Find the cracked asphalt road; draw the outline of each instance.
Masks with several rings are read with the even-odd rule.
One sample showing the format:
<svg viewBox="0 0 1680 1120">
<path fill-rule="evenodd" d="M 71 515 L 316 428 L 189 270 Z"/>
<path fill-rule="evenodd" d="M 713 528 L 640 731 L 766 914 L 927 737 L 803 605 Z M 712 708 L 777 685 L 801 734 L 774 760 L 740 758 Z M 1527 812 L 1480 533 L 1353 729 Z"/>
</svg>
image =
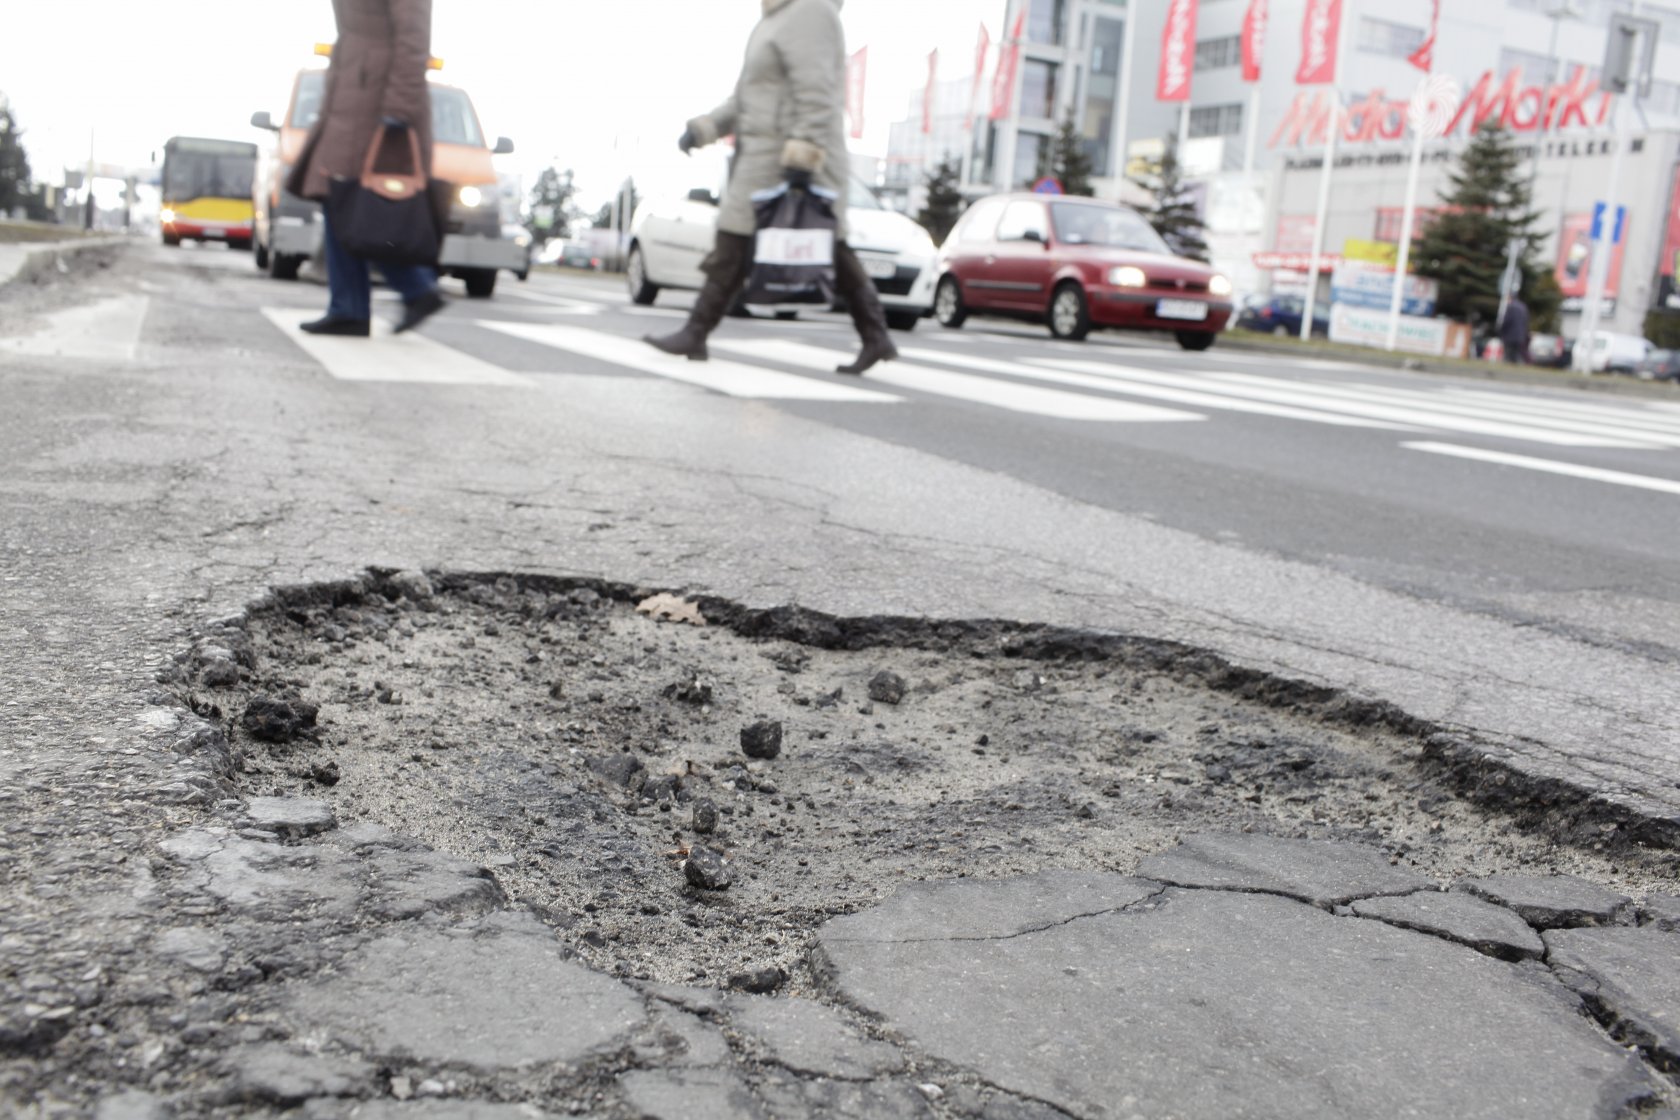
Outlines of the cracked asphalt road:
<svg viewBox="0 0 1680 1120">
<path fill-rule="evenodd" d="M 1613 637 L 1621 599 L 1583 631 L 1577 602 L 1543 624 L 1164 525 L 821 420 L 808 407 L 737 401 L 588 367 L 537 394 L 333 381 L 257 313 L 263 305 L 316 303 L 316 291 L 278 292 L 210 255 L 174 258 L 141 246 L 111 269 L 0 296 L 0 334 L 23 335 L 66 307 L 139 295 L 148 301 L 136 357 L 4 354 L 0 418 L 1 794 L 5 907 L 0 932 L 0 1104 L 21 1115 L 54 1117 L 675 1115 L 1193 1116 L 1246 1115 L 1487 1114 L 1523 1085 L 1538 1090 L 1535 1115 L 1622 1116 L 1672 1104 L 1672 998 L 1659 982 L 1672 934 L 1672 855 L 1657 847 L 1676 808 L 1674 671 L 1647 618 Z M 1132 636 L 1229 658 L 1196 679 L 1240 690 L 1279 675 L 1364 711 L 1398 711 L 1444 733 L 1453 746 L 1415 779 L 1448 785 L 1434 818 L 1475 818 L 1450 790 L 1476 793 L 1513 837 L 1510 871 L 1572 871 L 1626 899 L 1598 919 L 1609 941 L 1569 943 L 1567 970 L 1483 955 L 1484 931 L 1453 911 L 1455 938 L 1313 905 L 1277 865 L 1258 891 L 1179 884 L 1152 909 L 1042 930 L 1018 968 L 961 952 L 979 916 L 1037 928 L 1057 905 L 1079 907 L 1084 886 L 974 895 L 927 935 L 933 950 L 837 948 L 808 931 L 813 1001 L 757 996 L 602 972 L 509 893 L 482 858 L 346 815 L 340 827 L 292 838 L 247 818 L 248 775 L 159 675 L 270 587 L 346 580 L 370 566 L 591 577 L 702 592 L 758 609 L 799 603 L 841 617 L 1013 618 Z M 1102 890 L 1159 889 L 1132 842 L 1090 866 Z M 1255 998 L 1275 1033 L 1218 1006 L 1268 973 L 1303 977 Z M 1185 993 L 1158 955 L 1169 943 L 1201 963 L 1193 1000 L 1169 1001 L 1151 982 Z M 1407 1060 L 1418 1024 L 1452 1022 L 1468 994 L 1509 1014 L 1468 1018 Z M 1419 889 L 1453 886 L 1478 869 L 1428 857 Z M 1445 1105 L 1429 1067 L 1471 1054 Z M 488 1032 L 482 1052 L 439 1052 L 450 1032 Z M 1335 1067 L 1306 1072 L 1294 1059 L 1332 1041 Z M 998 1058 L 999 1040 L 1035 1038 L 1031 1061 Z M 1525 908 L 1523 921 L 1549 948 L 1562 935 Z M 472 977 L 481 966 L 509 996 L 497 1002 Z M 1385 1075 L 1369 1099 L 1358 1078 L 1374 1067 Z M 893 903 L 836 922 L 888 919 Z M 1357 881 L 1336 896 L 1371 906 Z M 417 982 L 406 962 L 442 962 Z M 1045 1000 L 1055 975 L 1077 990 Z M 1105 1031 L 1058 1029 L 1089 1016 Z"/>
</svg>

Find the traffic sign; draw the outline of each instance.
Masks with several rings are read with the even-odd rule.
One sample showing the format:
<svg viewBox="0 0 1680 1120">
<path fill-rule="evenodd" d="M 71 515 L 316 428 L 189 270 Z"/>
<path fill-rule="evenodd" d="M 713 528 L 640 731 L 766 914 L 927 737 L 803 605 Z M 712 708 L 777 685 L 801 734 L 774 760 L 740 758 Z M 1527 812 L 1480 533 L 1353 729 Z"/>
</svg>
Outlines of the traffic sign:
<svg viewBox="0 0 1680 1120">
<path fill-rule="evenodd" d="M 1056 195 L 1065 194 L 1063 186 L 1059 180 L 1053 177 L 1044 177 L 1034 184 L 1032 192 L 1037 194 Z"/>
<path fill-rule="evenodd" d="M 1608 207 L 1605 202 L 1597 202 L 1594 207 L 1591 234 L 1591 241 L 1600 242 L 1605 240 L 1604 231 L 1605 219 Z M 1611 244 L 1620 244 L 1624 234 L 1627 212 L 1626 206 L 1617 206 L 1613 235 L 1610 239 Z"/>
</svg>

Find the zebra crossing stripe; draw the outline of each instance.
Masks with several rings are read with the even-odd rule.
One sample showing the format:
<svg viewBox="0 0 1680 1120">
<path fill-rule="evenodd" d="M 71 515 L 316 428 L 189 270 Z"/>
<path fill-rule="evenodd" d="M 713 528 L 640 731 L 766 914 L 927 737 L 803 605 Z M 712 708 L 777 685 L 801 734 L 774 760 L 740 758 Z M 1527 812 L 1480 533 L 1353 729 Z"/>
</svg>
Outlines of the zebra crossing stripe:
<svg viewBox="0 0 1680 1120">
<path fill-rule="evenodd" d="M 1134 403 L 1115 398 L 1069 393 L 897 361 L 876 366 L 868 375 L 867 381 L 1017 412 L 1059 419 L 1098 422 L 1184 422 L 1205 420 L 1200 414 Z M 831 371 L 837 363 L 850 360 L 851 354 L 796 342 L 768 339 L 764 340 L 712 342 L 714 349 L 803 368 Z"/>
<path fill-rule="evenodd" d="M 301 330 L 301 323 L 320 316 L 319 310 L 279 309 L 263 309 L 263 315 L 336 379 L 344 381 L 516 387 L 531 387 L 532 381 L 412 332 L 391 336 L 389 324 L 376 321 L 374 338 L 358 338 L 311 335 Z"/>
</svg>

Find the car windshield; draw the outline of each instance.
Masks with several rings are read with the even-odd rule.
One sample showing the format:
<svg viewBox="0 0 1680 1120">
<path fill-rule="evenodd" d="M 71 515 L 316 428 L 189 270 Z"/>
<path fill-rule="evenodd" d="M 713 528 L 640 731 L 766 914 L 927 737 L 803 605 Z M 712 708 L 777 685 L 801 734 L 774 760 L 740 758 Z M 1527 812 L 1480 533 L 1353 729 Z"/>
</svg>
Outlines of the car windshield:
<svg viewBox="0 0 1680 1120">
<path fill-rule="evenodd" d="M 479 147 L 484 144 L 469 98 L 461 89 L 433 85 L 430 89 L 434 140 L 440 143 Z"/>
<path fill-rule="evenodd" d="M 1172 252 L 1151 226 L 1139 215 L 1131 210 L 1089 204 L 1057 203 L 1050 206 L 1058 242 L 1070 245 L 1086 245 L 1167 254 Z"/>
<path fill-rule="evenodd" d="M 872 189 L 860 179 L 853 178 L 849 182 L 849 190 L 847 204 L 850 209 L 865 210 L 878 210 L 883 209 L 882 205 Z"/>
</svg>

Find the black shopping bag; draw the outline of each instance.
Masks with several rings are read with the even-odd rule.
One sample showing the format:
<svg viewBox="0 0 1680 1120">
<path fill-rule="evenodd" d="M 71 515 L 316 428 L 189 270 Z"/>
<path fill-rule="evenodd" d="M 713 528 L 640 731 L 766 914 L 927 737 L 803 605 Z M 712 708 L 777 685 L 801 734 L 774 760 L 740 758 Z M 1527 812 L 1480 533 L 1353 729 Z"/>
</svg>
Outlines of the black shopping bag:
<svg viewBox="0 0 1680 1120">
<path fill-rule="evenodd" d="M 369 147 L 360 179 L 338 179 L 331 182 L 328 204 L 334 234 L 351 255 L 373 262 L 401 266 L 431 265 L 437 262 L 441 243 L 439 203 L 448 185 L 431 181 L 422 163 L 419 138 L 413 129 L 382 126 Z"/>
<path fill-rule="evenodd" d="M 821 187 L 793 190 L 785 184 L 752 195 L 757 221 L 753 267 L 742 302 L 750 304 L 832 304 L 835 293 L 834 255 L 838 226 L 834 205 L 838 195 Z"/>
</svg>

